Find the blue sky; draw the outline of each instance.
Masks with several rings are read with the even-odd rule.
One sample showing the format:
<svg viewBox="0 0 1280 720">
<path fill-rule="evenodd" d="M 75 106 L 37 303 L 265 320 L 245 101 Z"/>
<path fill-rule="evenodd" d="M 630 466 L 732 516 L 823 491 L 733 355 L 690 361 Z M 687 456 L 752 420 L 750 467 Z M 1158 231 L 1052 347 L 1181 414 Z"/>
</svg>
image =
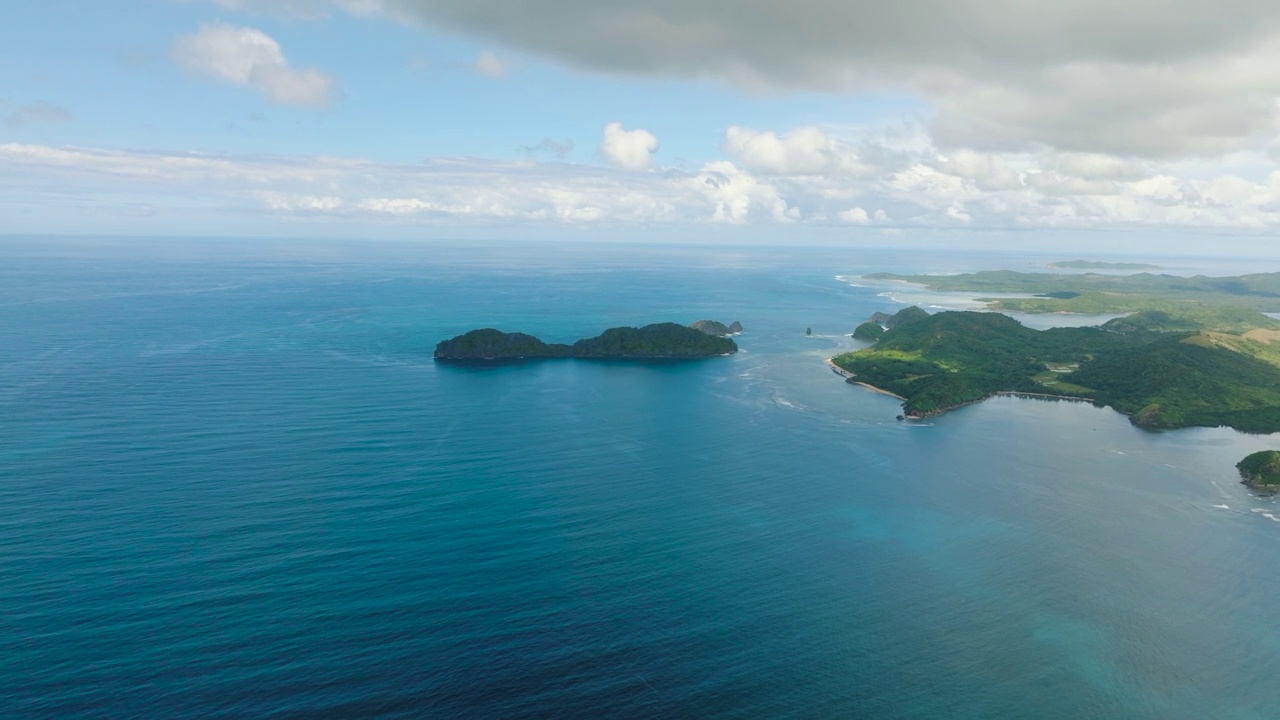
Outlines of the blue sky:
<svg viewBox="0 0 1280 720">
<path fill-rule="evenodd" d="M 381 18 L 356 18 L 340 15 L 315 20 L 229 11 L 211 3 L 135 2 L 88 4 L 64 1 L 28 4 L 5 13 L 17 20 L 0 27 L 0 40 L 10 61 L 0 66 L 0 82 L 9 106 L 45 101 L 67 110 L 74 122 L 35 123 L 5 130 L 6 140 L 123 148 L 191 150 L 231 153 L 338 154 L 398 163 L 437 154 L 514 159 L 545 139 L 575 139 L 574 160 L 597 162 L 594 146 L 603 125 L 616 121 L 648 129 L 663 138 L 661 153 L 668 163 L 689 162 L 716 155 L 726 126 L 745 123 L 765 127 L 793 127 L 836 118 L 841 124 L 868 124 L 919 117 L 927 109 L 910 97 L 851 96 L 798 92 L 741 93 L 717 83 L 581 73 L 483 43 Z M 334 77 L 341 96 L 322 110 L 273 104 L 261 96 L 234 85 L 195 81 L 169 59 L 174 40 L 213 21 L 256 28 L 279 42 L 293 66 L 318 68 Z M 485 77 L 474 66 L 482 51 L 498 57 L 506 68 L 503 78 Z M 67 32 L 66 17 L 78 18 Z"/>
<path fill-rule="evenodd" d="M 20 233 L 459 235 L 653 233 L 688 238 L 729 231 L 782 239 L 805 233 L 884 238 L 910 233 L 1114 232 L 1129 237 L 1171 233 L 1265 238 L 1280 221 L 1280 174 L 1275 166 L 1280 82 L 1269 69 L 1280 55 L 1278 14 L 1263 3 L 1231 0 L 1239 20 L 1207 27 L 1198 5 L 1172 9 L 1176 23 L 1105 17 L 1106 4 L 1081 0 L 1042 18 L 1038 3 L 1004 3 L 998 17 L 990 0 L 909 0 L 900 12 L 863 0 L 799 0 L 788 7 L 746 2 L 729 15 L 713 0 L 623 2 L 454 0 L 158 0 L 91 3 L 56 1 L 7 7 L 0 41 L 0 221 Z"/>
</svg>

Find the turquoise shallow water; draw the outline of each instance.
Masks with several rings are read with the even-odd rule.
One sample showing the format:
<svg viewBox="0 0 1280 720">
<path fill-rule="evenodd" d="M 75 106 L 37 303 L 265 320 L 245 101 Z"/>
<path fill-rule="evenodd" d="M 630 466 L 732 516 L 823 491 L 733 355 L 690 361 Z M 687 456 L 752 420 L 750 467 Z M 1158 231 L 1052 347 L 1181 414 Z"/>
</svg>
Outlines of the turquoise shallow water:
<svg viewBox="0 0 1280 720">
<path fill-rule="evenodd" d="M 921 424 L 896 423 L 897 401 L 842 384 L 821 359 L 855 344 L 844 333 L 892 300 L 834 277 L 883 269 L 946 271 L 1035 264 L 1043 259 L 877 252 L 545 247 L 227 246 L 7 247 L 0 272 L 0 717 L 315 717 L 1274 718 L 1280 705 L 1268 681 L 1280 654 L 1272 607 L 1280 592 L 1280 508 L 1239 488 L 1232 466 L 1243 454 L 1279 442 L 1216 429 L 1147 434 L 1112 412 L 1080 404 L 998 399 Z M 741 354 L 692 364 L 567 362 L 464 367 L 434 365 L 429 356 L 435 341 L 483 324 L 569 341 L 611 325 L 707 318 L 742 321 Z"/>
</svg>

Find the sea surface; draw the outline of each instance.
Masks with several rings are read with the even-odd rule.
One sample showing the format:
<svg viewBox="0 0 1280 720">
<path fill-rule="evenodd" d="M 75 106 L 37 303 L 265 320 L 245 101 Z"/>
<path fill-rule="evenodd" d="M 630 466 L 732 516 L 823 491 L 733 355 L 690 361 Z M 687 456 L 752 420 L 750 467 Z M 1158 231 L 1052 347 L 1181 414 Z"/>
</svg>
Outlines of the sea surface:
<svg viewBox="0 0 1280 720">
<path fill-rule="evenodd" d="M 897 400 L 842 383 L 822 359 L 859 345 L 847 336 L 869 313 L 903 307 L 893 291 L 848 281 L 859 273 L 1031 269 L 1064 257 L 869 250 L 510 244 L 44 241 L 0 242 L 0 718 L 1037 718 L 1256 719 L 1280 717 L 1274 674 L 1280 665 L 1280 506 L 1239 486 L 1233 463 L 1280 440 L 1213 428 L 1151 433 L 1090 404 L 999 398 L 923 422 L 896 422 Z M 567 361 L 456 366 L 431 361 L 436 341 L 485 325 L 566 342 L 617 325 L 707 319 L 743 322 L 738 355 L 689 363 Z M 1186 273 L 1279 270 L 1252 261 L 1166 260 Z"/>
</svg>

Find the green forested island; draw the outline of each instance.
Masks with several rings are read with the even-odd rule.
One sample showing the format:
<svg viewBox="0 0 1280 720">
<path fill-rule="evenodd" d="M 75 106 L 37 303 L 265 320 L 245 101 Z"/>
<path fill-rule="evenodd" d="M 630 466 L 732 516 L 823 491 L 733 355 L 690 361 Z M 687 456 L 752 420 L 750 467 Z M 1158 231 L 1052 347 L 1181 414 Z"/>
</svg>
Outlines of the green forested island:
<svg viewBox="0 0 1280 720">
<path fill-rule="evenodd" d="M 1255 311 L 1237 310 L 1231 312 L 1177 315 L 1155 310 L 1115 319 L 1099 327 L 1033 330 L 1002 314 L 987 312 L 943 312 L 902 323 L 877 323 L 884 330 L 875 346 L 832 358 L 833 363 L 859 381 L 902 397 L 905 417 L 926 417 L 1003 392 L 1085 399 L 1128 414 L 1135 425 L 1152 428 L 1225 425 L 1248 432 L 1280 432 L 1280 323 Z M 909 317 L 917 318 L 922 311 L 912 308 Z"/>
<path fill-rule="evenodd" d="M 727 325 L 721 322 L 714 320 L 699 320 L 689 324 L 689 327 L 696 329 L 710 335 L 722 337 L 743 332 L 743 327 L 738 321 L 734 321 Z"/>
<path fill-rule="evenodd" d="M 1267 450 L 1251 454 L 1237 464 L 1243 483 L 1254 489 L 1274 491 L 1280 490 L 1280 451 L 1272 450 Z"/>
<path fill-rule="evenodd" d="M 571 358 L 594 359 L 692 359 L 731 354 L 739 349 L 732 339 L 712 335 L 698 329 L 673 323 L 657 323 L 638 328 L 628 327 L 611 328 L 596 337 L 579 340 L 571 345 L 546 343 L 536 337 L 521 333 L 506 333 L 492 328 L 478 329 L 439 343 L 434 352 L 434 359 L 448 361 L 478 361 L 482 360 Z"/>
<path fill-rule="evenodd" d="M 1016 293 L 1031 296 L 1023 298 L 982 298 L 989 309 L 1036 313 L 1065 312 L 1093 314 L 1126 313 L 1157 310 L 1182 315 L 1210 312 L 1234 312 L 1245 311 L 1280 312 L 1280 273 L 1261 273 L 1230 277 L 1195 276 L 1191 277 L 1146 273 L 1127 275 L 1044 273 L 1030 273 L 1010 271 L 984 271 L 955 275 L 901 275 L 882 273 L 865 275 L 865 279 L 902 281 L 918 284 L 934 290 L 973 293 Z"/>
<path fill-rule="evenodd" d="M 1079 260 L 1049 262 L 1046 267 L 1054 269 L 1082 269 L 1105 270 L 1138 270 L 1142 271 L 1159 270 L 1159 266 L 1145 263 L 1114 262 Z"/>
</svg>

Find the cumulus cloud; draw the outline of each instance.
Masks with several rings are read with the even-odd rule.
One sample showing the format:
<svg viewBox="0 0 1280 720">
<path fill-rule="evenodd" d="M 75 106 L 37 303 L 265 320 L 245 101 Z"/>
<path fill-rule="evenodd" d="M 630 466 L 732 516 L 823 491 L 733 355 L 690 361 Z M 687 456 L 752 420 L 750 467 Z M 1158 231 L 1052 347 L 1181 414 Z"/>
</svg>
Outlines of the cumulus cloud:
<svg viewBox="0 0 1280 720">
<path fill-rule="evenodd" d="M 856 207 L 840 212 L 837 217 L 843 222 L 855 224 L 867 224 L 871 222 L 871 217 L 866 210 L 860 207 Z"/>
<path fill-rule="evenodd" d="M 643 170 L 650 166 L 653 154 L 659 149 L 659 142 L 653 134 L 643 129 L 625 130 L 619 122 L 611 122 L 604 127 L 603 136 L 598 149 L 605 161 L 613 166 L 630 170 Z"/>
<path fill-rule="evenodd" d="M 862 175 L 787 175 L 758 171 L 729 159 L 712 160 L 695 169 L 665 168 L 658 172 L 634 172 L 651 154 L 654 144 L 641 135 L 629 164 L 606 167 L 553 162 L 434 158 L 418 163 L 381 163 L 358 158 L 206 155 L 195 153 L 152 153 L 23 144 L 0 144 L 0 192 L 16 207 L 57 205 L 62 212 L 129 204 L 145 196 L 151 209 L 181 209 L 198 196 L 203 207 L 229 214 L 257 213 L 275 218 L 373 224 L 684 224 L 719 223 L 745 225 L 833 224 L 900 228 L 1148 228 L 1280 230 L 1280 171 L 1254 172 L 1266 159 L 1240 163 L 1250 172 L 1234 175 L 1215 167 L 1151 162 L 1140 178 L 1122 159 L 1041 153 L 942 153 L 929 144 L 915 149 L 908 161 L 879 165 Z"/>
<path fill-rule="evenodd" d="M 724 150 L 739 159 L 750 170 L 764 174 L 796 176 L 841 175 L 866 175 L 872 170 L 862 162 L 855 150 L 833 139 L 817 127 L 800 127 L 780 136 L 773 132 L 764 132 L 733 126 L 725 131 Z"/>
<path fill-rule="evenodd" d="M 937 158 L 936 168 L 955 176 L 972 180 L 976 187 L 982 190 L 1007 190 L 1019 188 L 1023 185 L 1022 176 L 1010 166 L 1006 160 L 998 155 L 986 154 L 966 149 L 962 149 Z"/>
<path fill-rule="evenodd" d="M 32 124 L 69 122 L 72 118 L 68 111 L 60 107 L 44 101 L 39 101 L 21 106 L 4 116 L 3 122 L 6 126 L 14 128 Z"/>
<path fill-rule="evenodd" d="M 278 43 L 260 30 L 221 23 L 206 23 L 195 33 L 179 37 L 172 47 L 171 55 L 176 63 L 190 73 L 253 89 L 259 92 L 271 103 L 284 105 L 327 107 L 335 94 L 335 79 L 313 68 L 297 69 L 290 67 Z"/>
<path fill-rule="evenodd" d="M 799 217 L 798 209 L 789 207 L 776 187 L 741 170 L 732 163 L 724 161 L 717 161 L 706 165 L 688 184 L 694 192 L 708 199 L 714 208 L 711 215 L 712 220 L 737 224 L 745 223 L 750 217 L 754 208 L 764 208 L 772 220 L 785 222 Z"/>
</svg>

